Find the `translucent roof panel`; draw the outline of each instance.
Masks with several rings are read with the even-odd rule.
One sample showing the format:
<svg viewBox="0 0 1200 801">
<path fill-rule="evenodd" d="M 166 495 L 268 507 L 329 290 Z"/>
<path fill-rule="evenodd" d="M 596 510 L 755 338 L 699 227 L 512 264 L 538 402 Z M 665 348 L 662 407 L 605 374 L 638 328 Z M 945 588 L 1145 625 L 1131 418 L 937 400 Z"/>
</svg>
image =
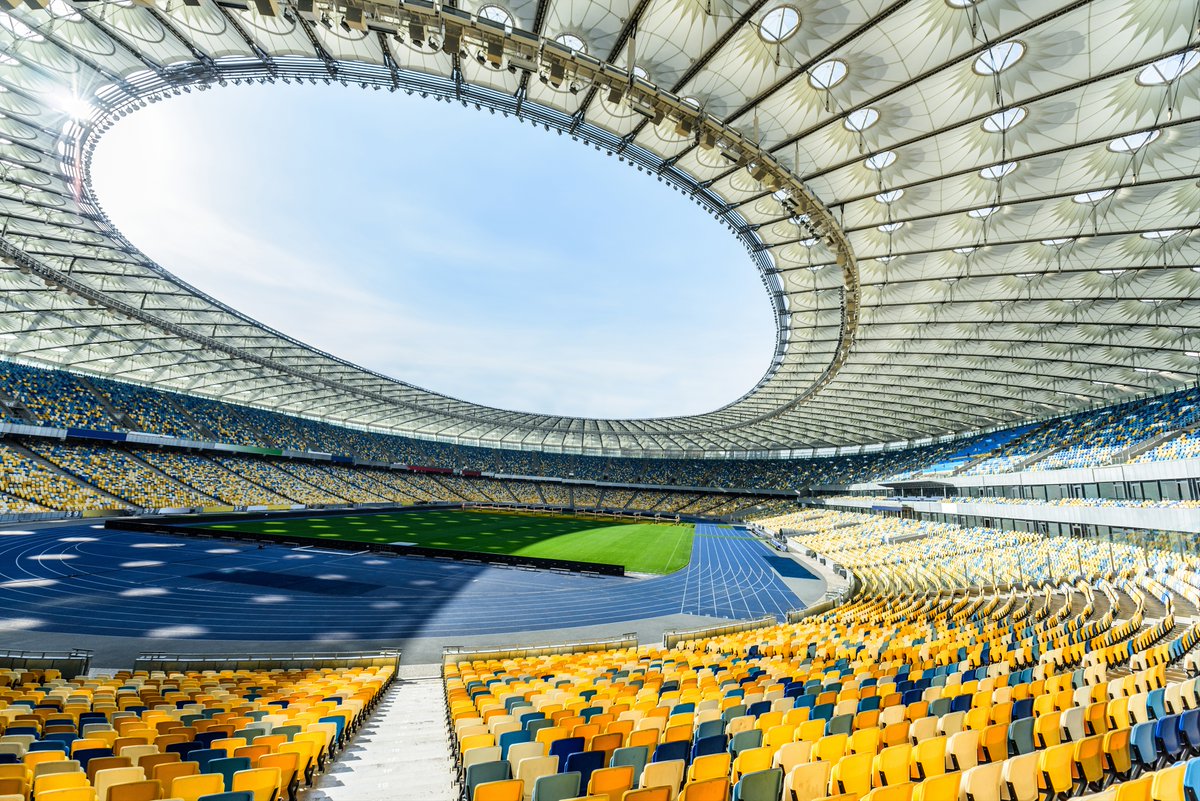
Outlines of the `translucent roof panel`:
<svg viewBox="0 0 1200 801">
<path fill-rule="evenodd" d="M 50 0 L 46 8 L 14 7 L 0 22 L 0 198 L 4 213 L 0 348 L 7 356 L 447 442 L 632 455 L 736 455 L 907 441 L 989 428 L 1182 386 L 1200 374 L 1199 172 L 1200 62 L 1192 1 L 933 0 L 917 3 L 829 0 L 758 5 L 572 0 L 457 5 L 216 3 L 84 3 Z M 491 408 L 450 398 L 309 347 L 295 332 L 271 329 L 150 260 L 106 218 L 90 190 L 90 154 L 112 122 L 160 99 L 246 82 L 322 82 L 433 96 L 559 131 L 676 187 L 740 239 L 769 299 L 778 343 L 769 369 L 746 395 L 716 410 L 683 418 L 593 420 Z M 420 153 L 393 154 L 384 140 L 314 143 L 314 158 L 348 147 L 377 148 L 380 158 L 422 158 Z M 720 313 L 697 308 L 697 318 L 720 326 Z"/>
</svg>

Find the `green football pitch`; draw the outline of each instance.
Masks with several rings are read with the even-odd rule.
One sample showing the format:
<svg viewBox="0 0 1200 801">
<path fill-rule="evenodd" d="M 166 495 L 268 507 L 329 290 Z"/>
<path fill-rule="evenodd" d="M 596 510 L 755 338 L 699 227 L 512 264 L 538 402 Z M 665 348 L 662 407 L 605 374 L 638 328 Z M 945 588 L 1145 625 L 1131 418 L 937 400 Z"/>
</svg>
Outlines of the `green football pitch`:
<svg viewBox="0 0 1200 801">
<path fill-rule="evenodd" d="M 426 547 L 623 565 L 628 572 L 663 574 L 683 568 L 689 562 L 694 525 L 652 524 L 629 524 L 586 518 L 456 510 L 426 510 L 407 512 L 246 520 L 204 525 L 200 528 L 329 540 L 335 539 L 371 543 L 411 544 Z"/>
</svg>

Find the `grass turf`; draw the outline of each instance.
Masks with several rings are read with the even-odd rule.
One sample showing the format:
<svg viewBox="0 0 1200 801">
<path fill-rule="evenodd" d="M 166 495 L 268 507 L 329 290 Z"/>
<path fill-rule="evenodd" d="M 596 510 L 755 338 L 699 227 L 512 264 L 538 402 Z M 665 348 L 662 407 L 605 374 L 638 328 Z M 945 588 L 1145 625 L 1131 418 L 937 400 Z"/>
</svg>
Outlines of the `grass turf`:
<svg viewBox="0 0 1200 801">
<path fill-rule="evenodd" d="M 663 574 L 683 568 L 690 559 L 694 525 L 652 524 L 626 524 L 582 518 L 457 510 L 428 510 L 424 511 L 335 516 L 245 520 L 198 526 L 206 529 L 379 543 L 409 543 L 427 547 L 623 565 L 628 572 Z"/>
</svg>

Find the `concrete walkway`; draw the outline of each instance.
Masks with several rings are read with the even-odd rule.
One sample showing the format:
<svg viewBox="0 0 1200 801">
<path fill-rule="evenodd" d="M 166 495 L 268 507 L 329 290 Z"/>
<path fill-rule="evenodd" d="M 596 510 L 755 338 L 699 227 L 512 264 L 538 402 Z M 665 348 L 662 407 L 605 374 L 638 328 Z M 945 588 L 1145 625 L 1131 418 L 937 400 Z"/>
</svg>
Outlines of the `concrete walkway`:
<svg viewBox="0 0 1200 801">
<path fill-rule="evenodd" d="M 460 792 L 453 782 L 454 769 L 446 727 L 443 684 L 435 666 L 402 666 L 399 677 L 371 718 L 329 770 L 320 777 L 315 787 L 300 796 L 303 801 L 457 801 Z"/>
</svg>

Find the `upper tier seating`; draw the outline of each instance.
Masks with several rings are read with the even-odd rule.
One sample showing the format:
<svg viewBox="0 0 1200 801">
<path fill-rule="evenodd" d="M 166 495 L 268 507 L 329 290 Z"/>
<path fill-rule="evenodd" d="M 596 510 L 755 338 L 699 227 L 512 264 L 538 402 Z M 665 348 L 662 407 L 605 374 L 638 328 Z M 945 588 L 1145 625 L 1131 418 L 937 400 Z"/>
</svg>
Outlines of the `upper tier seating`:
<svg viewBox="0 0 1200 801">
<path fill-rule="evenodd" d="M 1117 454 L 1200 420 L 1200 390 L 1194 388 L 1098 410 L 1086 411 L 1048 422 L 945 442 L 855 455 L 786 460 L 616 458 L 527 452 L 453 445 L 368 432 L 286 414 L 161 391 L 99 378 L 81 379 L 66 373 L 0 361 L 0 416 L 14 420 L 28 413 L 34 423 L 56 427 L 113 430 L 133 429 L 180 438 L 286 450 L 351 455 L 374 462 L 476 470 L 523 476 L 569 477 L 608 482 L 793 490 L 799 488 L 831 487 L 961 471 L 969 475 L 1012 471 L 1031 461 L 1031 470 L 1104 465 Z M 1187 458 L 1200 452 L 1194 437 L 1173 440 L 1143 456 L 1141 460 Z"/>
</svg>

